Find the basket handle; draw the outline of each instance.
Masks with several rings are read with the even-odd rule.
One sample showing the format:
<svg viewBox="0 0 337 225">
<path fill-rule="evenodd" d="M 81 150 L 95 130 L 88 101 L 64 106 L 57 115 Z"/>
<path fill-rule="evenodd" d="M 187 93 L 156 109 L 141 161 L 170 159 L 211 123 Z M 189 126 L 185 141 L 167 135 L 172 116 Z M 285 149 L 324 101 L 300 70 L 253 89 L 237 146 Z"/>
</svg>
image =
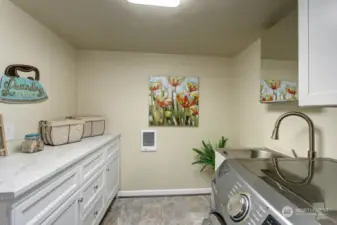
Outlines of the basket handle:
<svg viewBox="0 0 337 225">
<path fill-rule="evenodd" d="M 30 72 L 34 71 L 35 73 L 35 79 L 32 77 L 28 77 L 28 79 L 33 80 L 39 81 L 40 77 L 40 75 L 39 70 L 35 67 L 29 65 L 19 64 L 12 64 L 14 65 L 10 65 L 5 69 L 5 73 L 7 76 L 14 77 L 20 77 L 18 73 L 18 71 L 26 72 Z"/>
</svg>

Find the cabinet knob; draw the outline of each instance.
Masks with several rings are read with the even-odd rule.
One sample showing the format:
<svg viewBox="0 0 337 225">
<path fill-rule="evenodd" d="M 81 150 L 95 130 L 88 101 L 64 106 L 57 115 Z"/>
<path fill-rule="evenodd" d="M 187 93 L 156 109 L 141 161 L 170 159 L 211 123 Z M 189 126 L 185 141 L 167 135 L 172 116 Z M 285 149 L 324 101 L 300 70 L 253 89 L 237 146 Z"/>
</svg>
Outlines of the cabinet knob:
<svg viewBox="0 0 337 225">
<path fill-rule="evenodd" d="M 80 203 L 84 202 L 83 201 L 83 198 L 81 198 L 77 201 Z"/>
<path fill-rule="evenodd" d="M 98 211 L 96 211 L 93 213 L 95 217 L 96 216 L 98 215 Z"/>
<path fill-rule="evenodd" d="M 97 185 L 93 187 L 95 188 L 93 189 L 97 190 L 99 186 Z"/>
<path fill-rule="evenodd" d="M 108 169 L 107 167 L 106 171 L 110 171 L 109 167 Z"/>
</svg>

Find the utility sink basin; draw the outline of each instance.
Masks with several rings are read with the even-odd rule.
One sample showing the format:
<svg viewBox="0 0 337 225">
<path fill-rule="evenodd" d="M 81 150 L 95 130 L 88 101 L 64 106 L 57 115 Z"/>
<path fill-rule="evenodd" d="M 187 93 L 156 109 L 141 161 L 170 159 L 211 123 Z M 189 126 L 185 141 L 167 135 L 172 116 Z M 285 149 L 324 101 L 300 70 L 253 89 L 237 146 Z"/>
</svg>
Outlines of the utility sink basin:
<svg viewBox="0 0 337 225">
<path fill-rule="evenodd" d="M 285 155 L 275 151 L 265 148 L 258 149 L 252 148 L 248 148 L 246 149 L 218 149 L 219 152 L 226 158 L 240 158 L 247 159 L 245 158 L 258 159 L 277 158 L 282 158 L 289 157 Z"/>
</svg>

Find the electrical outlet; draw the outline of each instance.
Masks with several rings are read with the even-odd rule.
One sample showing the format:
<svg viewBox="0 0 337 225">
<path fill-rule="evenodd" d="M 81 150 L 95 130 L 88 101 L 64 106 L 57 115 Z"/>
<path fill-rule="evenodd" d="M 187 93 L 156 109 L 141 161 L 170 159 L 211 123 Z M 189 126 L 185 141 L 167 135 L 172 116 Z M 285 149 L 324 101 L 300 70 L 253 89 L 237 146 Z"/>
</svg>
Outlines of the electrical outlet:
<svg viewBox="0 0 337 225">
<path fill-rule="evenodd" d="M 8 124 L 6 125 L 5 123 L 5 135 L 6 141 L 14 140 L 15 138 L 15 128 L 14 124 Z"/>
</svg>

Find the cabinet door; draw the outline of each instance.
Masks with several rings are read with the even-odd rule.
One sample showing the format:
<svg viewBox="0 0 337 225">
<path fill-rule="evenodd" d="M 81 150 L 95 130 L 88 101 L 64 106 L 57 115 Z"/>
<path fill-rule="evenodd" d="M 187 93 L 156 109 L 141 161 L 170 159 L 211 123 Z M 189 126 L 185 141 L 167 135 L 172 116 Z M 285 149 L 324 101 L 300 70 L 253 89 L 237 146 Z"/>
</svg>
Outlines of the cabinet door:
<svg viewBox="0 0 337 225">
<path fill-rule="evenodd" d="M 337 0 L 299 0 L 299 103 L 301 106 L 324 105 L 337 105 L 337 47 L 336 43 L 337 37 Z"/>
<path fill-rule="evenodd" d="M 98 173 L 81 188 L 80 193 L 81 196 L 80 201 L 80 211 L 81 216 L 90 208 L 93 202 L 97 200 L 97 196 L 100 192 L 104 191 L 104 176 L 105 174 L 103 169 L 101 169 Z"/>
<path fill-rule="evenodd" d="M 42 225 L 79 225 L 79 205 L 78 201 L 79 197 L 79 192 L 77 192 L 57 209 L 47 220 L 42 223 Z"/>
<path fill-rule="evenodd" d="M 23 225 L 21 224 L 30 225 L 40 224 L 44 221 L 75 193 L 79 186 L 79 180 L 80 174 L 78 168 L 74 168 L 67 172 L 54 178 L 49 182 L 36 190 L 33 195 L 31 195 L 22 202 L 16 206 L 14 209 L 15 225 Z"/>
<path fill-rule="evenodd" d="M 82 221 L 81 225 L 97 225 L 99 224 L 102 217 L 103 217 L 104 211 L 104 203 L 103 194 L 102 192 L 98 194 L 96 198 L 97 198 L 96 202 L 93 203 L 91 207 L 82 219 Z"/>
<path fill-rule="evenodd" d="M 120 184 L 120 163 L 119 152 L 117 152 L 108 162 L 105 173 L 106 187 L 105 197 L 107 205 L 108 204 L 110 204 L 112 200 L 116 195 L 118 191 Z"/>
</svg>

